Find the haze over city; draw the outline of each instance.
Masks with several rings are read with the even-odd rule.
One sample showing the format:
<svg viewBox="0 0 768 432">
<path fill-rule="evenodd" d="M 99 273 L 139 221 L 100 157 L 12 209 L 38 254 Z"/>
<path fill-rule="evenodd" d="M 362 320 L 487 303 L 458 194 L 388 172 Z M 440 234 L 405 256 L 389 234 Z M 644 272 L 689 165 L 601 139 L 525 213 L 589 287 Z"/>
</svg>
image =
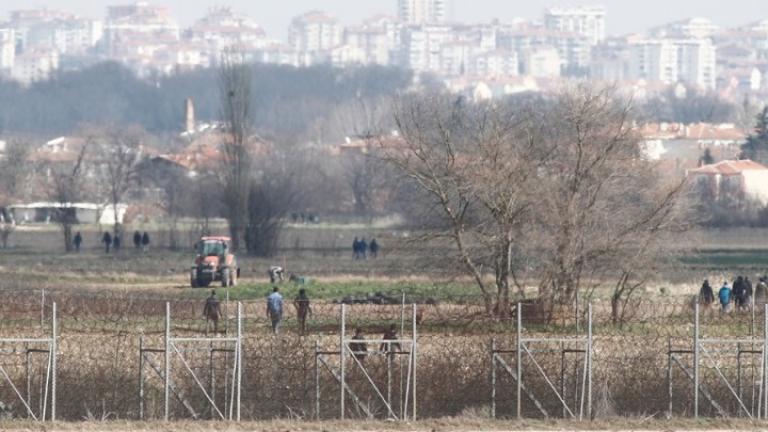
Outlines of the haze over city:
<svg viewBox="0 0 768 432">
<path fill-rule="evenodd" d="M 607 31 L 611 36 L 634 32 L 670 21 L 697 16 L 709 17 L 719 25 L 732 26 L 748 23 L 756 18 L 756 2 L 752 0 L 737 0 L 725 2 L 714 0 L 699 1 L 687 0 L 676 1 L 650 0 L 640 2 L 623 0 L 585 1 L 515 0 L 454 0 L 452 16 L 454 20 L 465 22 L 484 22 L 497 18 L 503 20 L 518 18 L 539 19 L 542 9 L 551 5 L 578 5 L 601 4 L 606 6 L 608 16 Z M 284 37 L 291 17 L 310 10 L 319 9 L 338 17 L 346 24 L 354 23 L 377 13 L 395 14 L 396 0 L 288 0 L 281 1 L 261 0 L 232 0 L 228 1 L 210 0 L 163 0 L 152 3 L 168 7 L 181 24 L 188 25 L 205 14 L 209 8 L 217 6 L 231 6 L 238 11 L 248 14 L 273 37 Z M 3 0 L 0 4 L 0 19 L 10 11 L 16 9 L 42 7 L 65 10 L 91 18 L 100 18 L 105 14 L 107 6 L 125 3 L 119 0 L 37 0 L 33 1 L 17 0 Z"/>
</svg>

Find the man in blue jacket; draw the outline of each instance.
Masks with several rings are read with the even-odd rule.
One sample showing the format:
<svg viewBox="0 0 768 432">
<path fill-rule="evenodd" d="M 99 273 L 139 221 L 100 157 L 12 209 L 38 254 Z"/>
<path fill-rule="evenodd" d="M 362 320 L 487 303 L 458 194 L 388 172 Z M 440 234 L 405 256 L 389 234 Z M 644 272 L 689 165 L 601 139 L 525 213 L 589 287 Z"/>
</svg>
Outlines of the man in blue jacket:
<svg viewBox="0 0 768 432">
<path fill-rule="evenodd" d="M 731 290 L 726 281 L 719 291 L 718 295 L 722 308 L 722 312 L 727 312 L 731 297 Z"/>
</svg>

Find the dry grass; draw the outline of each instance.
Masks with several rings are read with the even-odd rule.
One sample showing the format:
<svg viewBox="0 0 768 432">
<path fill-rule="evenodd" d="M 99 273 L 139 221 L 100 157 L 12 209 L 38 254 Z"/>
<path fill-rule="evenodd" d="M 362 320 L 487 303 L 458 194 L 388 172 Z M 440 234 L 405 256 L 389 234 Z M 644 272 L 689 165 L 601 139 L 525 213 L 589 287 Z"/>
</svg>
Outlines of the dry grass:
<svg viewBox="0 0 768 432">
<path fill-rule="evenodd" d="M 25 422 L 0 422 L 0 427 L 3 431 L 30 432 L 34 431 L 61 432 L 77 431 L 134 432 L 155 431 L 159 432 L 248 431 L 273 432 L 308 431 L 356 432 L 361 431 L 428 432 L 471 431 L 655 431 L 734 431 L 738 430 L 749 431 L 764 430 L 768 429 L 768 422 L 752 422 L 734 419 L 672 420 L 660 420 L 644 418 L 614 418 L 602 420 L 578 422 L 568 421 L 537 421 L 533 420 L 511 421 L 495 421 L 458 417 L 412 422 L 336 421 L 314 422 L 286 421 L 272 421 L 233 423 L 229 422 L 121 422 L 91 422 L 44 424 Z"/>
</svg>

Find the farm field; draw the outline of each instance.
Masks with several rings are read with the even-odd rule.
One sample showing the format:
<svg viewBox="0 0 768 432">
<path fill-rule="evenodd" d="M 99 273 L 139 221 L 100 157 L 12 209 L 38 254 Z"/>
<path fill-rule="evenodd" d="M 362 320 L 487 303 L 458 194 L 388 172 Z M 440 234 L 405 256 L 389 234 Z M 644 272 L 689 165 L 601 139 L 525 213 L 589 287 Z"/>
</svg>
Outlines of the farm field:
<svg viewBox="0 0 768 432">
<path fill-rule="evenodd" d="M 612 320 L 611 305 L 599 291 L 593 301 L 595 345 L 595 409 L 599 422 L 579 424 L 548 422 L 489 422 L 489 347 L 492 341 L 504 350 L 513 346 L 514 321 L 492 319 L 485 312 L 475 288 L 447 258 L 444 265 L 422 262 L 423 248 L 407 241 L 407 232 L 381 230 L 372 232 L 356 227 L 336 227 L 329 231 L 306 227 L 288 228 L 279 256 L 269 260 L 241 256 L 241 285 L 229 289 L 223 326 L 230 336 L 234 330 L 234 303 L 244 302 L 244 418 L 251 420 L 314 418 L 315 350 L 337 350 L 339 329 L 339 300 L 377 295 L 418 303 L 420 416 L 433 420 L 414 424 L 370 423 L 194 423 L 189 430 L 315 430 L 330 427 L 346 430 L 543 430 L 560 427 L 608 430 L 615 428 L 680 430 L 706 428 L 707 423 L 669 423 L 652 421 L 666 416 L 666 347 L 686 348 L 690 343 L 692 312 L 689 300 L 704 276 L 714 280 L 741 272 L 753 275 L 764 273 L 767 264 L 760 231 L 741 231 L 678 243 L 681 263 L 664 270 L 635 301 L 627 305 L 620 325 Z M 59 253 L 59 232 L 49 229 L 15 231 L 12 248 L 0 251 L 0 287 L 7 301 L 0 306 L 0 334 L 4 337 L 45 335 L 54 300 L 59 307 L 60 363 L 60 392 L 78 397 L 59 396 L 60 417 L 72 421 L 103 419 L 111 422 L 83 424 L 83 430 L 155 430 L 157 423 L 122 423 L 137 418 L 137 354 L 140 347 L 162 348 L 165 302 L 171 302 L 174 335 L 191 336 L 205 334 L 205 323 L 200 317 L 203 299 L 210 290 L 188 288 L 188 271 L 193 255 L 190 245 L 174 252 L 163 246 L 163 233 L 153 233 L 158 243 L 147 253 L 128 248 L 109 256 L 92 243 L 79 253 Z M 301 287 L 308 289 L 315 313 L 309 318 L 307 335 L 300 335 L 294 309 L 288 306 L 281 335 L 272 337 L 264 310 L 264 298 L 271 289 L 265 269 L 276 263 L 305 279 L 301 285 L 285 281 L 280 287 L 289 300 Z M 365 304 L 348 307 L 348 325 L 362 328 L 369 337 L 376 337 L 391 324 L 410 319 L 410 306 Z M 526 335 L 577 337 L 585 334 L 586 304 L 575 310 L 562 310 L 554 321 L 542 321 L 534 312 L 524 319 Z M 702 312 L 702 327 L 708 335 L 748 338 L 759 329 L 763 314 L 734 313 L 724 316 L 712 309 Z M 376 236 L 385 248 L 378 259 L 353 260 L 347 244 L 355 235 Z M 528 388 L 540 395 L 544 407 L 551 415 L 559 406 L 533 363 L 525 363 Z M 367 399 L 372 414 L 349 413 L 358 419 L 382 418 L 382 408 L 359 372 L 350 376 L 350 385 Z M 321 376 L 323 419 L 333 419 L 339 402 L 331 375 Z M 161 381 L 151 375 L 146 388 L 146 419 L 160 419 Z M 581 374 L 578 357 L 566 357 L 562 377 L 575 405 Z M 502 374 L 497 403 L 498 417 L 509 419 L 514 411 L 511 391 L 514 381 Z M 691 399 L 685 379 L 678 373 L 673 382 L 679 398 L 674 413 L 682 419 L 690 416 Z M 189 356 L 189 367 L 208 379 L 224 374 L 223 366 L 211 367 L 203 352 Z M 7 347 L 2 363 L 15 379 L 25 376 L 24 360 L 17 347 Z M 538 368 L 559 377 L 559 358 L 552 344 L 542 343 Z M 179 371 L 175 376 L 195 407 L 206 406 L 193 381 Z M 384 357 L 372 355 L 368 363 L 371 379 L 381 383 L 388 375 Z M 727 399 L 728 389 L 712 370 L 704 374 L 710 393 Z M 725 352 L 717 356 L 729 378 L 748 373 L 731 367 L 736 361 Z M 760 365 L 753 358 L 743 357 L 741 365 L 753 375 Z M 172 419 L 189 418 L 182 404 L 173 402 Z M 616 415 L 645 419 L 635 423 L 604 420 Z M 523 406 L 527 416 L 540 416 L 535 405 L 526 400 Z M 19 404 L 6 409 L 11 417 L 24 417 Z M 30 377 L 30 389 L 42 385 L 43 376 Z M 735 401 L 725 401 L 722 409 L 738 413 Z M 736 421 L 724 424 L 747 429 L 755 425 Z M 9 389 L 0 390 L 0 401 L 13 398 Z M 41 358 L 32 359 L 32 370 L 43 368 Z M 40 393 L 30 390 L 33 403 L 41 403 Z M 96 238 L 97 230 L 85 231 L 87 240 Z M 575 349 L 578 345 L 567 343 L 558 349 Z M 394 366 L 395 375 L 402 374 L 403 364 Z M 11 423 L 18 431 L 31 425 Z M 707 408 L 704 416 L 717 416 L 717 412 Z M 175 430 L 176 425 L 163 425 L 161 430 Z"/>
</svg>

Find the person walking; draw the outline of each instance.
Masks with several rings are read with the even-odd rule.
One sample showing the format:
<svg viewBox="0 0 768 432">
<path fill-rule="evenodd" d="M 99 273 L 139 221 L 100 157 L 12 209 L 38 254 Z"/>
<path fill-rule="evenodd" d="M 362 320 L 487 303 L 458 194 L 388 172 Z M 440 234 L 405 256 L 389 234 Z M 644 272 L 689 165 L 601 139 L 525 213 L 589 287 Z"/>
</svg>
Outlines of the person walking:
<svg viewBox="0 0 768 432">
<path fill-rule="evenodd" d="M 211 295 L 207 298 L 204 306 L 203 315 L 206 320 L 206 328 L 205 333 L 207 336 L 212 324 L 214 333 L 214 334 L 218 334 L 218 321 L 222 315 L 220 307 L 220 302 L 216 295 L 215 290 L 211 290 Z"/>
<path fill-rule="evenodd" d="M 355 237 L 353 241 L 352 247 L 353 251 L 353 259 L 357 260 L 360 256 L 359 252 L 360 248 L 360 244 L 358 238 L 359 237 Z"/>
<path fill-rule="evenodd" d="M 134 246 L 137 251 L 141 248 L 141 244 L 142 236 L 141 234 L 138 230 L 134 232 L 133 237 L 133 242 Z"/>
<path fill-rule="evenodd" d="M 736 312 L 737 311 L 741 310 L 743 306 L 745 292 L 746 290 L 743 276 L 738 276 L 734 281 L 732 287 L 732 294 L 735 305 Z"/>
<path fill-rule="evenodd" d="M 748 276 L 744 280 L 744 298 L 743 307 L 749 310 L 752 306 L 753 286 Z"/>
<path fill-rule="evenodd" d="M 283 298 L 279 291 L 278 287 L 274 285 L 273 291 L 267 298 L 267 306 L 266 311 L 268 317 L 271 321 L 273 333 L 277 336 L 282 319 L 283 313 Z"/>
<path fill-rule="evenodd" d="M 707 279 L 705 279 L 700 289 L 699 296 L 699 303 L 705 307 L 709 307 L 714 301 L 714 295 L 713 290 Z"/>
<path fill-rule="evenodd" d="M 76 252 L 79 252 L 82 242 L 83 239 L 81 234 L 78 230 L 75 235 L 73 240 Z"/>
<path fill-rule="evenodd" d="M 359 244 L 360 258 L 366 261 L 367 257 L 368 243 L 366 242 L 364 237 L 360 240 Z"/>
<path fill-rule="evenodd" d="M 372 239 L 369 245 L 370 257 L 373 259 L 377 258 L 377 257 L 379 250 L 379 245 L 375 238 L 372 238 Z"/>
<path fill-rule="evenodd" d="M 721 312 L 728 312 L 732 293 L 730 288 L 727 282 L 725 282 L 719 291 L 718 295 L 721 306 Z"/>
<path fill-rule="evenodd" d="M 143 252 L 148 252 L 150 245 L 150 237 L 148 233 L 145 230 L 142 236 L 141 241 Z"/>
<path fill-rule="evenodd" d="M 297 317 L 299 325 L 300 334 L 305 334 L 306 330 L 306 322 L 308 315 L 312 315 L 312 310 L 310 304 L 310 300 L 307 295 L 306 290 L 307 289 L 301 288 L 298 293 L 298 295 L 294 301 L 294 306 L 297 312 Z"/>
<path fill-rule="evenodd" d="M 120 250 L 121 244 L 121 240 L 120 235 L 116 233 L 113 238 L 113 248 L 114 252 L 118 252 Z"/>
<path fill-rule="evenodd" d="M 397 351 L 401 351 L 401 346 L 399 342 L 383 342 L 380 346 L 380 351 L 387 353 L 393 353 Z M 391 324 L 389 328 L 385 332 L 382 338 L 384 341 L 397 340 L 398 338 L 398 334 L 397 329 L 395 324 Z"/>
<path fill-rule="evenodd" d="M 107 231 L 103 234 L 102 238 L 102 242 L 105 246 L 105 252 L 108 254 L 112 245 L 112 241 L 113 241 L 111 234 Z"/>
</svg>

